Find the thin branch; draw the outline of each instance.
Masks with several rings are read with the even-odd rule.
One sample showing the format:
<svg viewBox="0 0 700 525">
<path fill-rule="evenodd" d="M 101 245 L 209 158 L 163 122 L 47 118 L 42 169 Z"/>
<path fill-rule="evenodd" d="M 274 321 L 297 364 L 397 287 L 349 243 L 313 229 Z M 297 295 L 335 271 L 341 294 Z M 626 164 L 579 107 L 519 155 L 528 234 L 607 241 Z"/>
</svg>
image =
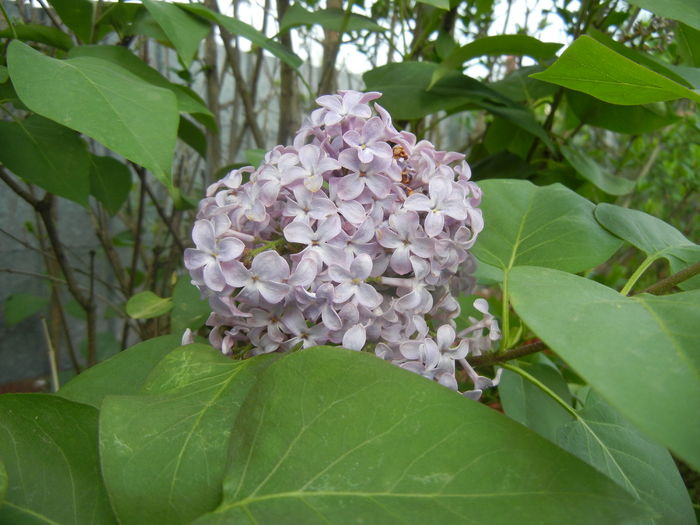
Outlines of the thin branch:
<svg viewBox="0 0 700 525">
<path fill-rule="evenodd" d="M 474 367 L 487 366 L 502 363 L 523 357 L 546 349 L 547 347 L 543 342 L 538 341 L 533 343 L 527 344 L 502 352 L 493 352 L 479 356 L 473 357 L 469 359 L 469 363 Z"/>
<path fill-rule="evenodd" d="M 648 293 L 656 295 L 662 295 L 672 291 L 673 288 L 680 283 L 685 281 L 699 274 L 700 274 L 700 260 L 694 264 L 672 275 L 665 278 L 650 286 L 641 292 L 639 293 Z"/>
<path fill-rule="evenodd" d="M 185 248 L 172 224 L 158 200 L 145 179 L 145 171 L 137 169 L 138 175 L 146 192 L 154 205 L 160 218 L 165 224 L 172 236 L 174 241 L 183 253 Z"/>
</svg>

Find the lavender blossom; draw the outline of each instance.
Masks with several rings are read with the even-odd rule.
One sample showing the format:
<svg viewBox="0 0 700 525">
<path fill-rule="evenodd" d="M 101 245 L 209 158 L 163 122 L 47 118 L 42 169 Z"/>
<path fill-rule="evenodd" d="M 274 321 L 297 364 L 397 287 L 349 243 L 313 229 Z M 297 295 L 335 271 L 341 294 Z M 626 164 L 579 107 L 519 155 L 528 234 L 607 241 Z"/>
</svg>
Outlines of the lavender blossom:
<svg viewBox="0 0 700 525">
<path fill-rule="evenodd" d="M 474 262 L 469 252 L 484 227 L 479 207 L 482 190 L 470 180 L 471 172 L 461 153 L 439 151 L 427 140 L 418 141 L 413 134 L 395 129 L 389 112 L 374 102 L 381 94 L 344 91 L 317 98 L 318 107 L 307 117 L 290 146 L 277 146 L 267 153 L 261 166 L 236 169 L 208 188 L 193 229 L 194 247 L 185 251 L 185 266 L 214 310 L 207 323 L 211 327 L 210 342 L 226 354 L 255 355 L 333 343 L 357 351 L 373 351 L 378 357 L 456 390 L 456 364 L 464 368 L 474 387 L 464 395 L 474 398 L 499 381 L 478 375 L 468 363 L 469 356 L 486 352 L 500 336 L 497 322 L 482 298 L 474 303 L 482 319 L 470 319 L 471 325 L 457 334 L 454 327 L 461 308 L 451 291 L 470 292 Z"/>
</svg>

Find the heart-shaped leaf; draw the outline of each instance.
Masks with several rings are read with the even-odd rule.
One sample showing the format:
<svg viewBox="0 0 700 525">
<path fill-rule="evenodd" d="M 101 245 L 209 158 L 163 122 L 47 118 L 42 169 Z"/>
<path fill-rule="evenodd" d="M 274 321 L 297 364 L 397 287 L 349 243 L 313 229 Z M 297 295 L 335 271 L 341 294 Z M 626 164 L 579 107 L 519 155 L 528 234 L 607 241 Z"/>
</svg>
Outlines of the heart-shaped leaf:
<svg viewBox="0 0 700 525">
<path fill-rule="evenodd" d="M 130 170 L 125 164 L 112 157 L 91 155 L 90 186 L 90 192 L 97 200 L 101 202 L 110 215 L 115 215 L 126 201 L 129 195 L 132 185 L 132 179 Z"/>
<path fill-rule="evenodd" d="M 15 524 L 33 523 L 62 524 L 86 524 L 105 525 L 116 523 L 100 476 L 97 441 L 97 423 L 98 413 L 95 408 L 47 394 L 8 394 L 0 396 L 0 459 L 6 467 L 9 481 L 4 503 L 0 508 L 0 523 Z"/>
<path fill-rule="evenodd" d="M 482 262 L 506 271 L 517 265 L 535 265 L 576 272 L 588 269 L 608 259 L 620 245 L 620 241 L 601 228 L 593 214 L 595 205 L 562 185 L 538 187 L 527 181 L 511 180 L 488 180 L 479 183 L 483 191 L 482 208 L 484 215 L 485 228 L 474 247 L 473 253 Z"/>
<path fill-rule="evenodd" d="M 477 523 L 559 524 L 564 523 L 618 523 L 640 516 L 640 506 L 630 505 L 630 498 L 618 487 L 586 465 L 517 424 L 486 407 L 369 354 L 321 346 L 288 355 L 266 368 L 241 408 L 234 427 L 222 501 L 217 510 L 197 520 L 196 524 L 223 523 L 448 523 L 465 516 Z"/>
<path fill-rule="evenodd" d="M 181 336 L 169 335 L 151 339 L 138 344 L 97 365 L 90 368 L 74 378 L 60 389 L 57 395 L 77 402 L 91 405 L 99 409 L 106 395 L 124 395 L 133 394 L 139 391 L 148 375 L 160 360 L 171 351 L 180 346 Z"/>
<path fill-rule="evenodd" d="M 641 429 L 668 447 L 695 468 L 700 467 L 700 420 L 697 416 L 697 408 L 700 404 L 700 340 L 697 335 L 697 314 L 700 309 L 700 290 L 656 297 L 644 294 L 626 298 L 616 291 L 588 279 L 551 269 L 531 267 L 516 267 L 510 273 L 510 288 L 512 303 L 516 311 L 529 327 L 612 405 Z"/>
<path fill-rule="evenodd" d="M 169 354 L 153 371 L 144 385 L 141 395 L 108 397 L 102 407 L 100 425 L 102 471 L 116 515 L 122 525 L 149 523 L 183 524 L 216 507 L 220 501 L 230 433 L 240 405 L 260 371 L 271 362 L 270 356 L 242 361 L 235 361 L 222 355 L 209 346 L 195 344 L 186 346 Z"/>
<path fill-rule="evenodd" d="M 10 77 L 21 101 L 32 111 L 91 137 L 122 156 L 149 169 L 167 185 L 177 136 L 178 118 L 177 102 L 172 92 L 150 84 L 111 62 L 92 57 L 80 57 L 64 60 L 51 58 L 14 39 L 9 46 L 7 56 Z"/>
<path fill-rule="evenodd" d="M 604 203 L 597 206 L 595 212 L 596 219 L 608 230 L 647 254 L 650 262 L 662 257 L 668 260 L 674 273 L 700 260 L 700 246 L 691 242 L 678 230 L 662 220 L 641 211 Z M 694 289 L 700 287 L 700 276 L 696 276 L 678 285 L 684 289 Z"/>
<path fill-rule="evenodd" d="M 89 158 L 85 142 L 72 130 L 37 115 L 31 115 L 26 120 L 8 121 L 0 121 L 0 161 L 15 174 L 26 181 L 34 184 L 47 191 L 86 206 L 88 201 L 89 189 Z"/>
</svg>

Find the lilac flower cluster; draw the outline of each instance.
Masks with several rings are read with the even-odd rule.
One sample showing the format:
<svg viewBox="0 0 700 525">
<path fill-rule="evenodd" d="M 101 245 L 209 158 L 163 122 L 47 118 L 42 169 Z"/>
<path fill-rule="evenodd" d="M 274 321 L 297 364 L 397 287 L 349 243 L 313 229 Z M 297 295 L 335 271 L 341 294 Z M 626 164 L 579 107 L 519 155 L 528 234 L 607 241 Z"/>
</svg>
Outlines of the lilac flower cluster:
<svg viewBox="0 0 700 525">
<path fill-rule="evenodd" d="M 483 227 L 479 187 L 470 180 L 470 170 L 461 153 L 437 151 L 429 141 L 417 141 L 413 134 L 395 129 L 387 111 L 373 101 L 382 95 L 375 92 L 342 91 L 316 99 L 319 106 L 306 120 L 290 146 L 278 146 L 268 152 L 259 168 L 248 167 L 233 171 L 207 189 L 207 196 L 201 203 L 192 236 L 196 247 L 185 250 L 185 264 L 195 283 L 209 299 L 213 312 L 209 319 L 211 343 L 226 354 L 253 355 L 330 343 L 356 350 L 372 350 L 380 357 L 456 390 L 455 361 L 466 369 L 475 389 L 465 394 L 475 398 L 495 381 L 478 375 L 466 360 L 467 354 L 478 355 L 501 336 L 483 298 L 474 304 L 485 316 L 458 335 L 454 327 L 461 308 L 449 289 L 471 287 L 470 277 L 457 275 L 474 267 L 469 251 Z"/>
</svg>

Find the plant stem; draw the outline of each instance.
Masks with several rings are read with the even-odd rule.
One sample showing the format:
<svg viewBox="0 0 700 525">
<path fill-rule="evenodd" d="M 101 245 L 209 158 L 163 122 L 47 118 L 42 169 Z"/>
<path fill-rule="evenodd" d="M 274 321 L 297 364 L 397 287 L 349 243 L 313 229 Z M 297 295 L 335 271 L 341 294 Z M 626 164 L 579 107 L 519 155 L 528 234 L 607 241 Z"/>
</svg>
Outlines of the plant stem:
<svg viewBox="0 0 700 525">
<path fill-rule="evenodd" d="M 52 389 L 55 393 L 60 387 L 58 375 L 58 369 L 55 350 L 50 336 L 48 327 L 45 319 L 43 316 L 41 320 L 43 332 L 46 340 L 52 381 Z"/>
<path fill-rule="evenodd" d="M 652 263 L 658 259 L 658 254 L 654 254 L 648 256 L 635 271 L 629 279 L 623 288 L 620 292 L 623 295 L 628 295 L 630 291 L 634 286 L 642 275 L 648 268 Z"/>
<path fill-rule="evenodd" d="M 2 11 L 2 13 L 12 33 L 14 39 L 18 39 L 18 35 L 14 26 L 4 6 L 3 2 L 0 2 L 0 11 Z"/>
<path fill-rule="evenodd" d="M 512 360 L 516 359 L 535 353 L 539 352 L 547 348 L 546 344 L 540 341 L 523 345 L 522 345 L 504 352 L 491 352 L 480 356 L 476 356 L 469 359 L 469 363 L 474 367 L 486 366 L 503 363 Z"/>
<path fill-rule="evenodd" d="M 539 388 L 561 406 L 565 410 L 574 417 L 585 424 L 580 415 L 564 400 L 548 387 L 536 378 L 521 368 L 505 363 L 498 366 L 500 366 L 519 375 Z"/>
<path fill-rule="evenodd" d="M 640 293 L 648 293 L 656 295 L 661 295 L 670 291 L 678 284 L 700 274 L 700 261 L 672 275 L 661 280 L 645 289 Z"/>
</svg>

